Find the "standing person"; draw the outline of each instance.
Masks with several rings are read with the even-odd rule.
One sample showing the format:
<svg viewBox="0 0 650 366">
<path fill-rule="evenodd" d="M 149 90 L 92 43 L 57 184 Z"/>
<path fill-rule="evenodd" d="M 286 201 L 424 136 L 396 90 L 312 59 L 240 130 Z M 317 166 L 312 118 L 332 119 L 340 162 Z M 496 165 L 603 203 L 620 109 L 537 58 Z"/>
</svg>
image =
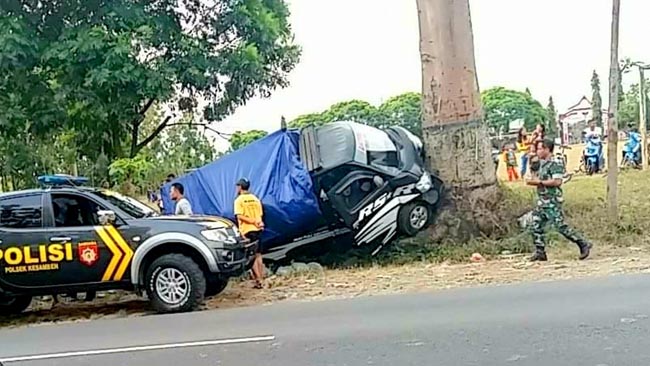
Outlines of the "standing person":
<svg viewBox="0 0 650 366">
<path fill-rule="evenodd" d="M 536 249 L 530 260 L 535 261 L 547 261 L 547 256 L 545 249 L 546 244 L 545 233 L 545 226 L 550 223 L 567 239 L 578 245 L 580 252 L 579 260 L 584 260 L 589 256 L 592 244 L 584 239 L 582 235 L 567 225 L 564 220 L 563 207 L 563 195 L 561 187 L 565 172 L 563 164 L 552 158 L 554 147 L 554 142 L 546 138 L 537 144 L 536 152 L 540 160 L 540 166 L 536 178 L 527 180 L 527 184 L 537 187 L 537 205 L 533 212 L 532 221 L 532 232 L 534 244 Z"/>
<path fill-rule="evenodd" d="M 188 199 L 184 197 L 184 186 L 180 183 L 176 182 L 172 184 L 170 194 L 172 200 L 176 202 L 175 215 L 184 215 L 189 216 L 193 214 L 192 208 L 190 203 Z"/>
<path fill-rule="evenodd" d="M 543 141 L 545 138 L 545 126 L 542 124 L 537 124 L 535 129 L 531 135 L 530 140 L 529 160 L 530 170 L 533 175 L 539 170 L 540 163 L 540 159 L 536 153 L 536 148 L 538 143 Z"/>
<path fill-rule="evenodd" d="M 164 205 L 162 197 L 163 197 L 163 189 L 165 184 L 170 183 L 176 178 L 175 174 L 173 173 L 169 173 L 164 182 L 160 185 L 159 189 L 158 200 L 158 206 L 161 214 L 164 214 Z"/>
<path fill-rule="evenodd" d="M 252 242 L 257 241 L 257 248 L 252 268 L 253 277 L 255 282 L 255 288 L 259 289 L 263 288 L 264 270 L 264 266 L 262 256 L 262 248 L 261 235 L 264 227 L 263 218 L 263 208 L 261 202 L 256 196 L 249 192 L 250 186 L 250 182 L 245 178 L 240 178 L 236 185 L 237 189 L 237 197 L 234 203 L 234 212 L 238 222 L 238 226 L 242 236 Z"/>
<path fill-rule="evenodd" d="M 519 180 L 519 176 L 516 169 L 517 167 L 517 160 L 515 152 L 513 146 L 507 143 L 504 147 L 503 159 L 506 165 L 507 172 L 508 176 L 508 180 L 511 182 L 514 180 Z"/>
<path fill-rule="evenodd" d="M 530 141 L 527 134 L 525 127 L 519 128 L 517 139 L 517 150 L 521 155 L 521 165 L 520 174 L 523 178 L 527 171 L 530 147 Z"/>
</svg>

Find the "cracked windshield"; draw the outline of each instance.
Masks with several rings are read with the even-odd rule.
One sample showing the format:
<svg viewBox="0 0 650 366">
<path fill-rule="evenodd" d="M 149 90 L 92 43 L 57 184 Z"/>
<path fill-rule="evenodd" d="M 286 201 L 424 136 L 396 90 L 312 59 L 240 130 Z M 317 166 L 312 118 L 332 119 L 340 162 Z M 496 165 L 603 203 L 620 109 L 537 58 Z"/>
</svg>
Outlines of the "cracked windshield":
<svg viewBox="0 0 650 366">
<path fill-rule="evenodd" d="M 276 365 L 281 366 L 416 365 L 637 366 L 650 364 L 646 336 L 650 331 L 650 221 L 648 149 L 650 50 L 645 41 L 650 2 L 639 0 L 1 0 L 0 5 L 0 366 Z"/>
</svg>

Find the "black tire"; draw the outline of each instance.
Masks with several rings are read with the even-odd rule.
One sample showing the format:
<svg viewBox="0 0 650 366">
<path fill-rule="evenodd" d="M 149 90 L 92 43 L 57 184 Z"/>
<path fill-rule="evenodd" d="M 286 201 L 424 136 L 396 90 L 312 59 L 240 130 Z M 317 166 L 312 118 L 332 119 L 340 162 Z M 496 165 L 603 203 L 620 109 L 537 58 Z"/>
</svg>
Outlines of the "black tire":
<svg viewBox="0 0 650 366">
<path fill-rule="evenodd" d="M 416 235 L 421 231 L 427 228 L 428 224 L 430 223 L 431 211 L 428 204 L 421 201 L 410 203 L 401 208 L 398 217 L 398 227 L 400 232 L 411 237 Z"/>
<path fill-rule="evenodd" d="M 14 315 L 19 314 L 29 307 L 30 303 L 31 305 L 32 297 L 30 296 L 4 296 L 0 295 L 0 316 L 10 315 Z"/>
<path fill-rule="evenodd" d="M 155 310 L 160 313 L 167 313 L 184 312 L 196 310 L 203 302 L 206 289 L 206 281 L 204 273 L 196 262 L 189 257 L 181 254 L 167 254 L 153 261 L 147 270 L 145 279 L 147 294 L 152 305 Z M 175 292 L 177 288 L 182 294 L 178 300 L 174 302 L 175 294 L 170 294 L 166 297 L 161 291 L 165 289 Z M 164 282 L 168 282 L 169 286 L 165 287 Z M 159 279 L 161 284 L 157 286 Z M 171 280 L 175 284 L 169 284 Z"/>
<path fill-rule="evenodd" d="M 214 277 L 207 279 L 206 286 L 205 297 L 210 297 L 215 296 L 219 294 L 224 291 L 227 287 L 229 282 L 229 278 Z"/>
<path fill-rule="evenodd" d="M 594 164 L 588 164 L 587 167 L 587 175 L 591 176 L 592 175 L 596 172 L 596 168 Z"/>
</svg>

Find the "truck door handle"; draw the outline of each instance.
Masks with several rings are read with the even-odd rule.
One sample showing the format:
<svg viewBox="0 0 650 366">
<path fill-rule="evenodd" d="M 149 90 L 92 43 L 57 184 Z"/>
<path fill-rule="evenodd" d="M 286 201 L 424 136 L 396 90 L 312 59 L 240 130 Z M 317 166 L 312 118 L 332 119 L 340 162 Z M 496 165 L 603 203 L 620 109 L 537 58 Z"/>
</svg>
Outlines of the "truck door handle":
<svg viewBox="0 0 650 366">
<path fill-rule="evenodd" d="M 68 242 L 72 240 L 72 238 L 70 237 L 51 237 L 50 240 L 52 242 Z"/>
</svg>

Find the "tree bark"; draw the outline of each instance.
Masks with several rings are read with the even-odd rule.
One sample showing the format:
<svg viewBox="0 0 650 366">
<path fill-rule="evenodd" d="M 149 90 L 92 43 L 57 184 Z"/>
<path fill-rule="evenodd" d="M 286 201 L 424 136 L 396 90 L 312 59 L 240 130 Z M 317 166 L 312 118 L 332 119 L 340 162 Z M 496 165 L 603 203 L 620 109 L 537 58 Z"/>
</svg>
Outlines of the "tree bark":
<svg viewBox="0 0 650 366">
<path fill-rule="evenodd" d="M 608 122 L 608 157 L 607 196 L 609 217 L 612 222 L 616 222 L 618 218 L 617 185 L 618 177 L 618 123 L 617 125 L 619 94 L 619 85 L 620 71 L 618 55 L 619 29 L 620 0 L 613 0 L 612 10 L 611 33 L 610 56 L 609 93 Z"/>
<path fill-rule="evenodd" d="M 499 194 L 494 165 L 491 154 L 492 150 L 487 127 L 484 122 L 476 70 L 469 0 L 417 0 L 420 30 L 420 48 L 422 68 L 423 121 L 423 135 L 429 167 L 438 173 L 448 189 L 445 205 L 438 219 L 437 231 L 434 236 L 452 236 L 461 240 L 466 240 L 473 236 L 491 232 L 499 224 L 494 212 Z"/>
</svg>

